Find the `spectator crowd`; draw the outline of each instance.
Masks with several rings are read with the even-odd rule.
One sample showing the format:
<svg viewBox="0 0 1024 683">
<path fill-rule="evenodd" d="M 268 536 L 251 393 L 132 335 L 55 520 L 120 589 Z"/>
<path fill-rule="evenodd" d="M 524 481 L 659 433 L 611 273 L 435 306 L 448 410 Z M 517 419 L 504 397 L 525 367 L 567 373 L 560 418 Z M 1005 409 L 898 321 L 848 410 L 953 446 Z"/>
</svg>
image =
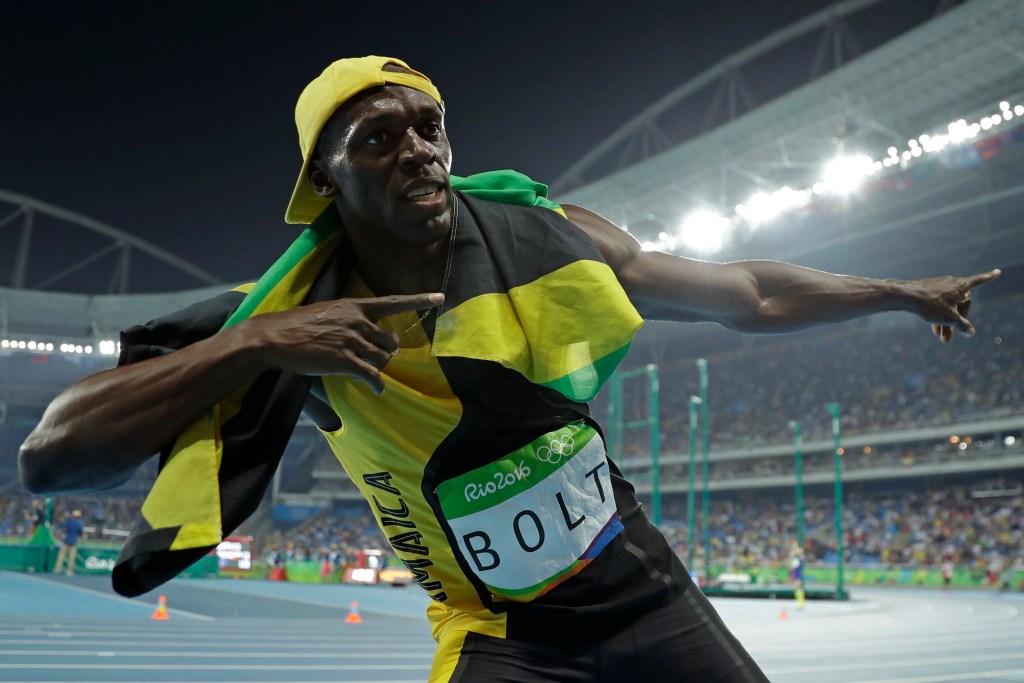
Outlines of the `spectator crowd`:
<svg viewBox="0 0 1024 683">
<path fill-rule="evenodd" d="M 853 497 L 845 502 L 843 514 L 845 561 L 856 566 L 884 568 L 895 567 L 920 568 L 939 567 L 943 561 L 984 571 L 1024 568 L 1024 487 L 1017 481 L 1004 482 L 994 497 L 976 497 L 977 491 L 967 488 L 947 488 Z M 712 500 L 708 528 L 712 560 L 715 564 L 741 571 L 760 566 L 779 566 L 788 559 L 791 540 L 797 538 L 795 502 L 753 498 Z M 837 556 L 834 504 L 832 497 L 808 497 L 804 503 L 804 560 L 809 564 L 834 564 Z M 661 528 L 678 554 L 686 560 L 689 553 L 689 530 L 685 513 L 685 497 L 676 497 L 664 506 Z M 697 566 L 703 566 L 704 542 L 698 504 L 695 521 L 694 555 Z"/>
<path fill-rule="evenodd" d="M 1024 414 L 1024 300 L 994 301 L 977 310 L 978 332 L 974 338 L 959 337 L 951 344 L 938 344 L 924 325 L 910 320 L 883 330 L 856 323 L 826 331 L 783 337 L 751 337 L 745 349 L 708 356 L 710 440 L 714 448 L 737 448 L 787 442 L 792 438 L 789 423 L 799 419 L 806 439 L 829 438 L 832 424 L 823 406 L 831 402 L 840 403 L 842 432 L 848 435 L 935 425 L 955 424 L 995 416 Z M 688 437 L 689 395 L 699 394 L 699 377 L 694 358 L 674 359 L 659 364 L 661 444 L 685 444 Z M 645 383 L 637 380 L 624 384 L 624 420 L 644 419 L 649 413 L 649 400 Z M 625 457 L 644 455 L 647 447 L 641 430 L 633 430 L 624 441 Z M 606 409 L 607 397 L 600 400 L 599 414 Z"/>
</svg>

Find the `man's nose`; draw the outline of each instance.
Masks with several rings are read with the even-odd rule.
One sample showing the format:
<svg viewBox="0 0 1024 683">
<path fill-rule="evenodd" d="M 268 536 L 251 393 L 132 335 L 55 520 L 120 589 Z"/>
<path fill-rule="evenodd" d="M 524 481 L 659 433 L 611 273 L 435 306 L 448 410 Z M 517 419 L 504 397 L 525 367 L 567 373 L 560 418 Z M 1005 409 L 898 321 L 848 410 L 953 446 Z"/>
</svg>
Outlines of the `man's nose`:
<svg viewBox="0 0 1024 683">
<path fill-rule="evenodd" d="M 423 138 L 414 130 L 408 130 L 404 137 L 400 154 L 400 160 L 403 164 L 416 166 L 429 164 L 436 159 L 438 152 L 436 146 Z"/>
</svg>

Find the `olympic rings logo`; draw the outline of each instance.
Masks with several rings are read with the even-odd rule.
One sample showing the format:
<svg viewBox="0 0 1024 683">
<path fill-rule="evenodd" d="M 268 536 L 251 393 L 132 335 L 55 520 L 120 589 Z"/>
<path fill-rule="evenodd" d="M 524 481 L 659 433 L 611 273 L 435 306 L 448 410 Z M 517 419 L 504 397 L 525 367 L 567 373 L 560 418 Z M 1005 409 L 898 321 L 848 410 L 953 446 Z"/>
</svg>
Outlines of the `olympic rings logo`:
<svg viewBox="0 0 1024 683">
<path fill-rule="evenodd" d="M 536 456 L 538 460 L 551 464 L 556 465 L 562 461 L 563 456 L 567 459 L 572 456 L 574 449 L 575 443 L 571 436 L 567 435 L 563 435 L 559 439 L 551 441 L 549 446 L 543 446 L 537 449 Z"/>
</svg>

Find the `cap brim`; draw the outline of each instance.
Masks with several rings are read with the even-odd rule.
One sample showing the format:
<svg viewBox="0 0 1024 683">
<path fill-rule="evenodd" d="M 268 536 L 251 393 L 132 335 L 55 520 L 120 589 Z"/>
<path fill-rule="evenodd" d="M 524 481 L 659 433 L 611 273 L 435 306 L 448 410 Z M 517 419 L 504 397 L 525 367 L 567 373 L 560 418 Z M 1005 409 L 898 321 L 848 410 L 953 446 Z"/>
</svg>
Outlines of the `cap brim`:
<svg viewBox="0 0 1024 683">
<path fill-rule="evenodd" d="M 330 205 L 331 200 L 317 195 L 314 191 L 308 177 L 309 160 L 307 159 L 303 164 L 286 211 L 285 218 L 286 223 L 293 224 L 310 224 Z"/>
</svg>

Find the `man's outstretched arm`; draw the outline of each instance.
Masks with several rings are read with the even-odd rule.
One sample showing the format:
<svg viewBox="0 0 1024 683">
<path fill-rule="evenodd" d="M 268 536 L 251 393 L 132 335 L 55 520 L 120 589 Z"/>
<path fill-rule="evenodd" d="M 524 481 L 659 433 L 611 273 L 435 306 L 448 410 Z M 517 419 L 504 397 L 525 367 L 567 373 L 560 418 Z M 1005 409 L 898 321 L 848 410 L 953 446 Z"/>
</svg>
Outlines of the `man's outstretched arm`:
<svg viewBox="0 0 1024 683">
<path fill-rule="evenodd" d="M 720 264 L 643 251 L 639 243 L 630 235 L 596 213 L 580 207 L 563 205 L 567 217 L 594 240 L 643 318 L 679 321 L 712 321 L 737 330 L 757 333 L 786 332 L 886 311 L 908 311 L 931 323 L 935 334 L 946 342 L 951 341 L 954 329 L 971 336 L 975 329 L 967 318 L 971 289 L 998 277 L 1000 270 L 965 277 L 945 276 L 920 280 L 881 280 L 833 274 L 774 261 L 748 261 Z"/>
</svg>

